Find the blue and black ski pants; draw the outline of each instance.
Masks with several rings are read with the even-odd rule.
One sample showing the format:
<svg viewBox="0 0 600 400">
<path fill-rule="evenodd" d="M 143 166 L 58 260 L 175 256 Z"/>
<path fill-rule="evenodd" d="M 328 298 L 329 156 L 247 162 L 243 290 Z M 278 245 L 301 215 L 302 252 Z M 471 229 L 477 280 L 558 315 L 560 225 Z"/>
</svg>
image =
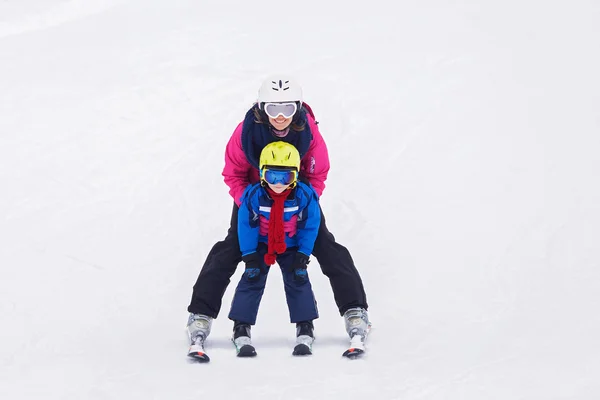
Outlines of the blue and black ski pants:
<svg viewBox="0 0 600 400">
<path fill-rule="evenodd" d="M 206 259 L 194 286 L 191 300 L 187 310 L 192 313 L 202 314 L 216 318 L 220 311 L 224 294 L 229 283 L 237 268 L 238 264 L 242 261 L 237 232 L 238 207 L 234 202 L 229 230 L 224 240 L 218 242 L 213 246 Z M 341 316 L 348 309 L 356 307 L 368 308 L 366 296 L 362 281 L 349 252 L 345 247 L 335 241 L 334 235 L 327 228 L 324 214 L 321 209 L 321 222 L 312 254 L 316 257 L 323 273 L 329 278 L 336 304 Z"/>
<path fill-rule="evenodd" d="M 313 291 L 308 275 L 301 281 L 295 280 L 292 266 L 296 252 L 296 248 L 292 248 L 277 257 L 277 263 L 280 267 L 282 273 L 285 292 L 291 323 L 296 323 L 306 321 L 311 321 L 318 318 L 318 311 Z M 263 261 L 261 271 L 256 280 L 248 280 L 247 273 L 243 274 L 237 286 L 228 318 L 234 321 L 246 323 L 251 325 L 255 324 L 260 304 L 264 291 L 269 271 L 274 267 L 268 267 Z M 259 246 L 258 252 L 262 258 L 266 252 L 266 246 Z"/>
</svg>

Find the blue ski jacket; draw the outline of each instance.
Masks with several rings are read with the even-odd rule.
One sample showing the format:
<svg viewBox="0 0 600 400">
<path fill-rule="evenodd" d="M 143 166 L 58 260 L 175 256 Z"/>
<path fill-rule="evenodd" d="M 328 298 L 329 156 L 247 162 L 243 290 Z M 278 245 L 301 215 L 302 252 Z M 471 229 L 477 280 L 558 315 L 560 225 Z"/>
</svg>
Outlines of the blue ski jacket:
<svg viewBox="0 0 600 400">
<path fill-rule="evenodd" d="M 308 256 L 311 255 L 320 225 L 321 216 L 317 193 L 311 186 L 298 181 L 296 186 L 285 201 L 284 206 L 284 222 L 285 240 L 287 247 L 298 247 L 298 251 Z M 273 201 L 268 194 L 267 190 L 258 183 L 248 186 L 244 192 L 238 214 L 238 236 L 242 257 L 256 252 L 259 242 L 267 243 L 268 224 L 271 208 Z"/>
</svg>

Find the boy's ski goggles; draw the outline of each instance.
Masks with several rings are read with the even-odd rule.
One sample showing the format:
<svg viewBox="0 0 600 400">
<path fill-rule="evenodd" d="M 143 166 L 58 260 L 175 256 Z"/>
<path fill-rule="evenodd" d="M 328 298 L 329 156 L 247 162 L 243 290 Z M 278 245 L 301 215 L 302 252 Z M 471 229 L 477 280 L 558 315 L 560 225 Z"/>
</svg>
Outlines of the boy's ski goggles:
<svg viewBox="0 0 600 400">
<path fill-rule="evenodd" d="M 291 184 L 296 181 L 297 177 L 297 171 L 293 169 L 272 169 L 264 168 L 262 175 L 263 180 L 270 184 L 278 184 L 287 185 Z"/>
<path fill-rule="evenodd" d="M 269 117 L 274 119 L 281 115 L 285 118 L 290 118 L 296 113 L 297 109 L 297 104 L 294 102 L 288 102 L 284 103 L 264 103 L 264 111 Z"/>
</svg>

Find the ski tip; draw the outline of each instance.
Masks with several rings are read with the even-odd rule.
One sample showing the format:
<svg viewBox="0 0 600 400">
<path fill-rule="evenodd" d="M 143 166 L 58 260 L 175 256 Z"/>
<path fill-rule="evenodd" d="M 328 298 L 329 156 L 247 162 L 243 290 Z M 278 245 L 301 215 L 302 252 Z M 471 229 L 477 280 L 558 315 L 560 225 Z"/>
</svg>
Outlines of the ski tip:
<svg viewBox="0 0 600 400">
<path fill-rule="evenodd" d="M 210 359 L 207 354 L 199 351 L 194 352 L 188 353 L 188 357 L 190 358 L 194 361 L 202 363 L 206 363 L 210 361 Z"/>
<path fill-rule="evenodd" d="M 255 348 L 251 345 L 243 345 L 239 350 L 237 356 L 240 357 L 255 357 L 257 354 Z"/>
<path fill-rule="evenodd" d="M 360 357 L 364 354 L 364 350 L 363 350 L 359 348 L 350 348 L 343 353 L 343 357 L 345 357 L 351 359 L 356 359 Z"/>
<path fill-rule="evenodd" d="M 299 344 L 294 347 L 294 349 L 292 355 L 297 356 L 303 356 L 312 355 L 312 351 L 311 351 L 310 347 L 305 344 Z"/>
</svg>

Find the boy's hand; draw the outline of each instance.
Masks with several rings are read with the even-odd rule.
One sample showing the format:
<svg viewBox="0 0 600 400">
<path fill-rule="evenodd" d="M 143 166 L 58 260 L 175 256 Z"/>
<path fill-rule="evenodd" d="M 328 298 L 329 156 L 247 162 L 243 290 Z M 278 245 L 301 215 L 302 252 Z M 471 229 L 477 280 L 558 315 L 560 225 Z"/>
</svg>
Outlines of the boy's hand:
<svg viewBox="0 0 600 400">
<path fill-rule="evenodd" d="M 292 269 L 294 274 L 294 280 L 299 283 L 305 282 L 308 278 L 307 272 L 307 268 L 309 261 L 309 257 L 301 252 L 297 252 L 294 261 L 292 265 Z"/>
<path fill-rule="evenodd" d="M 256 252 L 245 256 L 241 257 L 245 264 L 245 274 L 247 281 L 254 282 L 258 281 L 262 272 L 262 261 L 260 255 Z"/>
</svg>

